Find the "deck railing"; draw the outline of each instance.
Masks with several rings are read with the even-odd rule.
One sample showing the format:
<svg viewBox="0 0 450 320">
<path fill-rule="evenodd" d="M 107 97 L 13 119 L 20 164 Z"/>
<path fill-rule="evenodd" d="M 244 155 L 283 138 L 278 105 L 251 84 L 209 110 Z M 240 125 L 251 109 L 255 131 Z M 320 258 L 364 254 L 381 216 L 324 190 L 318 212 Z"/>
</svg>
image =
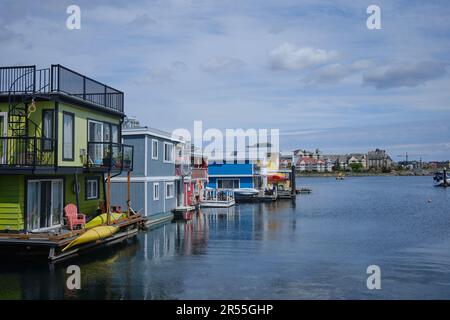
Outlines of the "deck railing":
<svg viewBox="0 0 450 320">
<path fill-rule="evenodd" d="M 71 96 L 107 109 L 122 113 L 124 109 L 124 93 L 106 85 L 60 65 L 52 65 L 50 69 L 45 69 L 37 70 L 35 66 L 0 67 L 0 94 L 13 94 L 36 93 L 40 94 L 61 93 Z"/>
<path fill-rule="evenodd" d="M 0 137 L 0 167 L 6 167 L 10 168 L 15 167 L 43 167 L 54 166 L 55 162 L 54 149 L 55 151 L 55 139 L 51 139 L 39 137 Z"/>
<path fill-rule="evenodd" d="M 124 170 L 133 170 L 133 146 L 125 145 L 117 143 L 105 142 L 88 142 L 88 151 L 86 165 L 88 168 L 99 169 Z"/>
</svg>

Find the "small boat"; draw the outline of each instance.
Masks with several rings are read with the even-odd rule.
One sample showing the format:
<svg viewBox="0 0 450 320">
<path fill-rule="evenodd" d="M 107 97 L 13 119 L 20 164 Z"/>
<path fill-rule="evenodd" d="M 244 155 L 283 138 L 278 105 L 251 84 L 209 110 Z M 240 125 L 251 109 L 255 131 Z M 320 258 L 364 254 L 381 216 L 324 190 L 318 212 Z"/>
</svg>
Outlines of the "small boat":
<svg viewBox="0 0 450 320">
<path fill-rule="evenodd" d="M 99 226 L 88 230 L 84 233 L 82 234 L 71 242 L 64 248 L 62 249 L 62 253 L 63 252 L 72 247 L 104 239 L 109 237 L 115 234 L 119 229 L 118 227 L 112 226 Z"/>
<path fill-rule="evenodd" d="M 344 175 L 341 173 L 340 173 L 336 176 L 336 180 L 344 180 Z"/>
<path fill-rule="evenodd" d="M 107 223 L 107 215 L 108 214 L 104 213 L 97 216 L 88 222 L 85 226 L 86 229 L 90 229 L 101 225 Z M 126 214 L 124 213 L 111 213 L 111 222 L 114 223 L 121 219 L 125 217 Z"/>
<path fill-rule="evenodd" d="M 240 188 L 238 189 L 233 189 L 234 194 L 235 196 L 239 195 L 240 196 L 255 196 L 259 194 L 259 192 L 257 189 L 251 188 Z"/>
<path fill-rule="evenodd" d="M 257 195 L 258 197 L 259 192 L 257 189 L 251 188 L 241 188 L 237 189 L 233 189 L 234 197 L 236 202 L 242 202 L 253 201 L 257 200 Z"/>
<path fill-rule="evenodd" d="M 434 182 L 434 185 L 440 187 L 449 187 L 450 185 L 450 178 L 444 169 L 444 172 L 437 172 L 435 173 L 433 178 Z M 445 180 L 444 178 L 445 175 Z"/>
</svg>

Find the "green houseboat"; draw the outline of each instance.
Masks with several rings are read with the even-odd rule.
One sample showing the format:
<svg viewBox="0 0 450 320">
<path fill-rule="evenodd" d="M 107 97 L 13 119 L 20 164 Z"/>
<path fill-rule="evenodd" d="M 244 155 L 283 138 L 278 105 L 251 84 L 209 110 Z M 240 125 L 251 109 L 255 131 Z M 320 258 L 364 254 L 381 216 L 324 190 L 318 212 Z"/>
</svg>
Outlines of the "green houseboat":
<svg viewBox="0 0 450 320">
<path fill-rule="evenodd" d="M 121 144 L 121 125 L 124 118 L 124 96 L 122 92 L 60 65 L 51 65 L 50 69 L 38 69 L 34 66 L 0 67 L 0 233 L 29 233 L 50 232 L 64 226 L 64 207 L 69 203 L 77 204 L 79 212 L 89 215 L 95 214 L 105 197 L 105 174 L 109 172 L 113 175 L 122 171 L 132 169 L 133 157 L 132 147 Z"/>
</svg>

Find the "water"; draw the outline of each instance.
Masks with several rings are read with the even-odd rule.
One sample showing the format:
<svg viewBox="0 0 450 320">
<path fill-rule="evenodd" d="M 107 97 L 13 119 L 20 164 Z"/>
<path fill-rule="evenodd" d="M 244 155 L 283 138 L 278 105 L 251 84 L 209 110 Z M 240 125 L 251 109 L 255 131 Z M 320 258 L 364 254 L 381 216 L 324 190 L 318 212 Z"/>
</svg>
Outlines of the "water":
<svg viewBox="0 0 450 320">
<path fill-rule="evenodd" d="M 2 260 L 0 268 L 0 298 L 27 299 L 311 299 L 450 299 L 450 189 L 434 188 L 430 177 L 356 177 L 338 181 L 333 178 L 300 178 L 297 184 L 313 188 L 313 194 L 298 196 L 295 203 L 288 200 L 269 204 L 247 204 L 228 209 L 208 209 L 189 223 L 170 223 L 142 234 L 125 244 L 52 266 L 45 263 L 22 263 Z M 74 291 L 65 290 L 66 269 L 71 264 L 80 265 L 82 275 L 82 290 Z M 368 290 L 366 286 L 366 267 L 374 264 L 381 268 L 381 290 Z"/>
</svg>

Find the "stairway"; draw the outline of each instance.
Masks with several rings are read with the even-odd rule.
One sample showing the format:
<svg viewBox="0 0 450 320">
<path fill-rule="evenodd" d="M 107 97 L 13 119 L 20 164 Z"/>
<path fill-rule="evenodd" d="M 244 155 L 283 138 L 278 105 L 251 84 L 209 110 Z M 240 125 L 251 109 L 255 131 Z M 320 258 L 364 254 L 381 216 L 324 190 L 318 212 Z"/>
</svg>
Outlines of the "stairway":
<svg viewBox="0 0 450 320">
<path fill-rule="evenodd" d="M 11 138 L 8 142 L 7 149 L 10 151 L 9 162 L 16 165 L 27 166 L 34 166 L 40 163 L 42 154 L 40 139 L 42 135 L 40 126 L 29 118 L 30 107 L 35 108 L 34 102 L 37 97 L 49 99 L 50 97 L 48 88 L 50 83 L 46 81 L 42 82 L 42 75 L 48 75 L 51 69 L 42 69 L 40 70 L 34 70 L 19 77 L 12 83 L 9 89 L 8 126 Z M 20 89 L 16 89 L 16 83 L 20 83 Z"/>
</svg>

